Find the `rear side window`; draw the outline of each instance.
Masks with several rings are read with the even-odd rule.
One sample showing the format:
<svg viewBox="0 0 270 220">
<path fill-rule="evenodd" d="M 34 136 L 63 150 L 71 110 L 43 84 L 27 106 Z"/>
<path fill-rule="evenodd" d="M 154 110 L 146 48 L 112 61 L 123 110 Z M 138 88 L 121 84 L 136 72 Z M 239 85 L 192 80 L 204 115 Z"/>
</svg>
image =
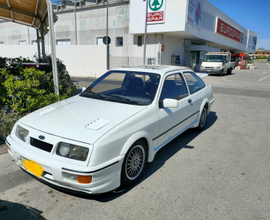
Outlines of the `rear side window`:
<svg viewBox="0 0 270 220">
<path fill-rule="evenodd" d="M 204 88 L 205 86 L 204 82 L 194 73 L 192 72 L 184 72 L 184 76 L 187 82 L 189 88 L 190 94 L 193 94 L 200 90 Z"/>
</svg>

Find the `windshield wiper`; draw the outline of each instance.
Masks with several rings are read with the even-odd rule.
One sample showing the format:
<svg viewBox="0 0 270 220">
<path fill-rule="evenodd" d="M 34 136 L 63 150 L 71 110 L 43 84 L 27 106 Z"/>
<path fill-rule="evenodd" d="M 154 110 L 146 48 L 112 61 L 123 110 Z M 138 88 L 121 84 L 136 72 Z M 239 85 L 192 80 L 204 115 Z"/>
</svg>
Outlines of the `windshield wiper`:
<svg viewBox="0 0 270 220">
<path fill-rule="evenodd" d="M 114 94 L 112 95 L 107 96 L 107 98 L 106 99 L 110 101 L 118 101 L 123 103 L 132 104 L 143 105 L 144 103 L 138 101 L 134 101 L 127 98 L 122 97 L 121 95 Z"/>
<path fill-rule="evenodd" d="M 106 98 L 101 95 L 101 94 L 93 92 L 89 91 L 91 92 L 86 91 L 88 92 L 85 91 L 79 95 L 81 96 L 93 98 L 104 99 Z"/>
</svg>

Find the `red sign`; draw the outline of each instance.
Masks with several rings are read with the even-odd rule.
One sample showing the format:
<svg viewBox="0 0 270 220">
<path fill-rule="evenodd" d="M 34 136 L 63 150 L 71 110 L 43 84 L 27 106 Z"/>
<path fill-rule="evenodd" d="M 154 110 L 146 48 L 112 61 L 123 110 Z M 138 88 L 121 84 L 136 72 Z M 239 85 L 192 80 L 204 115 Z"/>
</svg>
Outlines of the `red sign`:
<svg viewBox="0 0 270 220">
<path fill-rule="evenodd" d="M 218 18 L 217 27 L 217 28 L 216 32 L 224 36 L 228 37 L 241 43 L 242 43 L 243 39 L 243 34 L 241 32 L 230 25 Z"/>
<path fill-rule="evenodd" d="M 165 46 L 163 45 L 162 44 L 161 50 L 164 51 L 165 50 Z"/>
<path fill-rule="evenodd" d="M 164 21 L 164 11 L 160 11 L 156 12 L 152 12 L 148 13 L 147 17 L 147 21 L 148 23 L 153 22 L 159 22 Z"/>
</svg>

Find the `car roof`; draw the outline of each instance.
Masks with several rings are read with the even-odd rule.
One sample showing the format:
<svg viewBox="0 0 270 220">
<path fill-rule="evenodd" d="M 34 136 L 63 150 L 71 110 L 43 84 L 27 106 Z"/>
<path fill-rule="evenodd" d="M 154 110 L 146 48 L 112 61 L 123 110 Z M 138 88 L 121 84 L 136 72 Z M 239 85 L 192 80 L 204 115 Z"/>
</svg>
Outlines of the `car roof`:
<svg viewBox="0 0 270 220">
<path fill-rule="evenodd" d="M 183 70 L 192 71 L 192 70 L 186 67 L 179 66 L 165 65 L 138 65 L 140 66 L 136 66 L 124 67 L 111 69 L 111 71 L 126 71 L 143 72 L 156 73 L 161 75 L 165 75 L 166 73 L 176 71 L 178 70 L 183 71 Z"/>
</svg>

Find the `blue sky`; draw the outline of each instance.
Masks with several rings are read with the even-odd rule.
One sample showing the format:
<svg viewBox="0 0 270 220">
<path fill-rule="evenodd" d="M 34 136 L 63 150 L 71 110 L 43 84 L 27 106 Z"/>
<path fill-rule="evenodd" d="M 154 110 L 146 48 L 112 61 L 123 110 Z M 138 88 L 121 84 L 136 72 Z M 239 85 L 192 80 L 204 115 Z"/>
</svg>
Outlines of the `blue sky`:
<svg viewBox="0 0 270 220">
<path fill-rule="evenodd" d="M 258 38 L 257 47 L 262 47 L 266 49 L 270 49 L 270 0 L 213 0 L 207 0 L 217 8 L 223 12 L 234 20 L 246 29 L 250 30 L 258 34 Z"/>
</svg>

